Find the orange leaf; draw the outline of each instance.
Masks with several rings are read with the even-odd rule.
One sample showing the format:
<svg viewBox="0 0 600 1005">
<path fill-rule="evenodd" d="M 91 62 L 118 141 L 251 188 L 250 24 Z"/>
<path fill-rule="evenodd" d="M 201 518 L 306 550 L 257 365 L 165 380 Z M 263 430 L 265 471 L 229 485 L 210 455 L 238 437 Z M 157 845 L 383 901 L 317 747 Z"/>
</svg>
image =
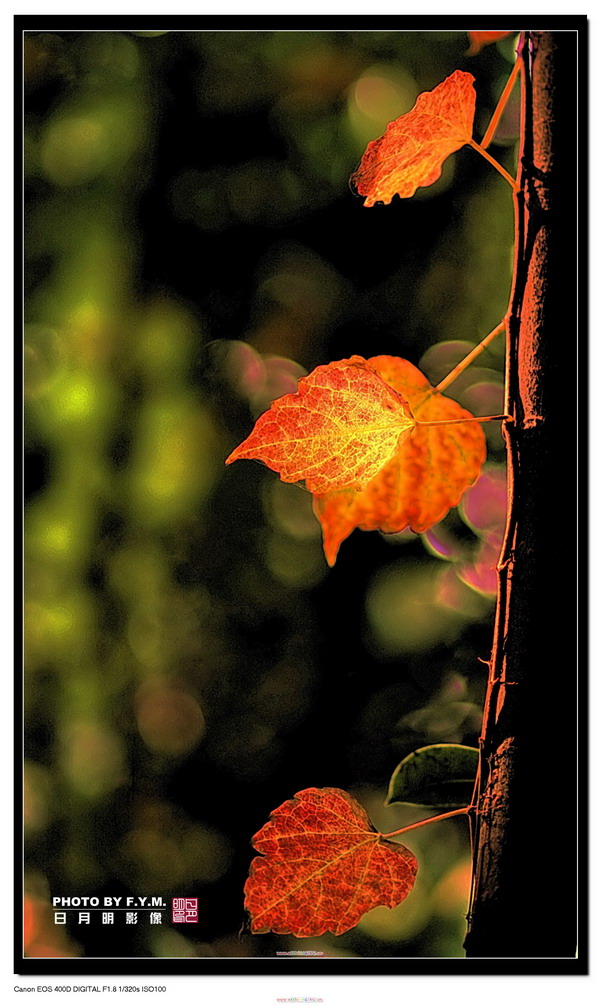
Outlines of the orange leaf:
<svg viewBox="0 0 600 1005">
<path fill-rule="evenodd" d="M 414 420 L 402 394 L 388 385 L 362 357 L 354 357 L 317 367 L 311 374 L 299 380 L 297 392 L 275 400 L 268 411 L 259 417 L 250 436 L 231 453 L 226 463 L 241 459 L 257 459 L 279 472 L 282 481 L 293 482 L 304 479 L 309 492 L 322 493 L 335 489 L 364 487 L 392 457 L 400 439 L 406 436 L 414 426 Z"/>
<path fill-rule="evenodd" d="M 467 51 L 467 55 L 477 55 L 483 46 L 492 44 L 513 33 L 510 31 L 469 31 L 468 33 L 471 43 L 469 50 Z"/>
<path fill-rule="evenodd" d="M 413 887 L 418 863 L 407 847 L 389 841 L 373 828 L 365 811 L 347 792 L 334 788 L 310 788 L 301 791 L 272 812 L 269 822 L 253 837 L 253 847 L 264 856 L 253 859 L 245 889 L 245 906 L 250 915 L 252 933 L 274 932 L 302 937 L 319 936 L 328 930 L 338 936 L 356 925 L 364 913 L 378 905 L 394 907 L 406 898 Z"/>
<path fill-rule="evenodd" d="M 419 95 L 413 109 L 388 125 L 384 134 L 368 145 L 358 169 L 351 179 L 360 195 L 366 196 L 364 206 L 372 206 L 378 201 L 388 204 L 396 193 L 402 198 L 410 198 L 419 186 L 429 186 L 439 178 L 444 160 L 452 153 L 471 141 L 475 106 L 474 77 L 469 73 L 457 70 L 432 90 Z"/>
<path fill-rule="evenodd" d="M 457 505 L 465 490 L 477 479 L 486 456 L 485 434 L 478 423 L 467 422 L 454 425 L 416 426 L 411 435 L 400 442 L 394 455 L 363 490 L 332 491 L 314 496 L 313 508 L 323 527 L 325 555 L 329 564 L 333 566 L 341 542 L 356 528 L 396 532 L 409 528 L 422 533 L 443 518 L 451 507 Z M 456 402 L 433 390 L 424 375 L 408 361 L 390 356 L 379 356 L 367 360 L 371 367 L 388 383 L 406 398 L 418 421 L 469 419 L 472 415 Z"/>
</svg>

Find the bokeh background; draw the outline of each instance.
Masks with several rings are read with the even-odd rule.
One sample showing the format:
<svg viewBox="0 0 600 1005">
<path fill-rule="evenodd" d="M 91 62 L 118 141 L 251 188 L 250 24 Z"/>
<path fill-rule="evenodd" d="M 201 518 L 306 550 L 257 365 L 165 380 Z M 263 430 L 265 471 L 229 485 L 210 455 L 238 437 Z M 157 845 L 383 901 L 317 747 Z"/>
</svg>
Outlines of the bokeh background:
<svg viewBox="0 0 600 1005">
<path fill-rule="evenodd" d="M 487 423 L 489 462 L 463 504 L 425 537 L 354 532 L 328 570 L 309 494 L 252 461 L 225 467 L 224 460 L 272 399 L 295 388 L 297 377 L 334 358 L 385 353 L 407 357 L 436 382 L 503 317 L 509 295 L 512 247 L 512 192 L 503 179 L 468 147 L 448 160 L 439 182 L 410 199 L 366 210 L 347 183 L 368 142 L 457 67 L 477 77 L 476 138 L 482 135 L 515 57 L 511 38 L 469 57 L 467 31 L 27 32 L 24 44 L 25 130 L 25 832 L 26 954 L 33 957 L 252 957 L 305 948 L 336 956 L 461 956 L 470 873 L 466 820 L 439 823 L 406 835 L 421 864 L 415 890 L 399 909 L 376 908 L 343 937 L 243 936 L 243 887 L 252 855 L 251 838 L 278 804 L 306 786 L 340 786 L 355 795 L 384 832 L 429 815 L 421 809 L 383 806 L 389 778 L 398 761 L 417 746 L 440 741 L 477 743 L 493 615 L 496 562 L 504 515 L 503 444 L 499 430 Z M 53 895 L 198 896 L 198 924 L 150 926 L 144 915 L 134 925 L 54 923 L 49 901 Z M 503 346 L 499 338 L 448 391 L 477 415 L 502 412 Z M 513 172 L 519 102 L 510 102 L 491 152 Z"/>
</svg>

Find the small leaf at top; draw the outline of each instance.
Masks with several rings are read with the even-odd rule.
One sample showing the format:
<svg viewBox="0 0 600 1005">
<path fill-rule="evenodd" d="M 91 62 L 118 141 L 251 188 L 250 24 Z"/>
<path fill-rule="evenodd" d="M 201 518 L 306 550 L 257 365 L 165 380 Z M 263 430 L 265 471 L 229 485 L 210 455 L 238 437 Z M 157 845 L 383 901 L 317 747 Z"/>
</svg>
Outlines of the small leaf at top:
<svg viewBox="0 0 600 1005">
<path fill-rule="evenodd" d="M 471 44 L 469 49 L 465 55 L 474 55 L 478 54 L 482 47 L 496 42 L 512 34 L 512 31 L 468 31 Z"/>
<path fill-rule="evenodd" d="M 274 401 L 269 410 L 259 417 L 251 434 L 227 458 L 227 465 L 238 459 L 257 459 L 278 472 L 282 481 L 291 482 L 304 480 L 309 491 L 320 494 L 335 489 L 361 489 L 377 474 L 395 452 L 399 442 L 415 425 L 408 403 L 401 393 L 386 383 L 363 357 L 354 357 L 320 366 L 298 382 L 298 390 Z"/>
<path fill-rule="evenodd" d="M 420 748 L 403 759 L 392 774 L 385 805 L 402 802 L 427 807 L 450 808 L 468 806 L 471 802 L 480 754 L 476 748 L 455 744 L 440 743 Z"/>
<path fill-rule="evenodd" d="M 368 144 L 360 165 L 351 180 L 360 195 L 366 196 L 364 206 L 372 206 L 377 202 L 390 203 L 396 193 L 402 198 L 410 198 L 418 187 L 429 186 L 440 177 L 443 163 L 448 156 L 471 141 L 475 108 L 474 78 L 470 73 L 457 70 L 432 90 L 419 95 L 413 109 L 390 123 L 382 136 Z"/>
<path fill-rule="evenodd" d="M 373 828 L 365 811 L 347 792 L 334 788 L 310 788 L 301 791 L 272 812 L 269 822 L 253 837 L 253 847 L 262 854 L 253 860 L 245 887 L 245 906 L 250 916 L 252 932 L 256 934 L 270 931 L 300 937 L 318 936 L 327 931 L 340 935 L 356 925 L 364 913 L 379 905 L 394 907 L 407 897 L 413 886 L 417 870 L 417 860 L 405 846 L 387 840 Z"/>
</svg>

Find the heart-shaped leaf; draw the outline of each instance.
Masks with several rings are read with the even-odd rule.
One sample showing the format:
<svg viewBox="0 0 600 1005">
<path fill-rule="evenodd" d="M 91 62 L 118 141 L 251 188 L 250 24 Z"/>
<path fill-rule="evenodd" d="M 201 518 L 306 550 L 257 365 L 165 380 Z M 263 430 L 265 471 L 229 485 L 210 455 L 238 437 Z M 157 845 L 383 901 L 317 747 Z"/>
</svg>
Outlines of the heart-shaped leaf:
<svg viewBox="0 0 600 1005">
<path fill-rule="evenodd" d="M 442 519 L 478 475 L 485 458 L 485 436 L 472 415 L 453 400 L 435 391 L 421 372 L 406 360 L 388 355 L 370 358 L 355 356 L 319 367 L 298 382 L 298 391 L 275 400 L 268 411 L 259 417 L 251 434 L 227 457 L 227 465 L 238 459 L 259 459 L 279 473 L 282 480 L 290 482 L 303 480 L 314 496 L 313 508 L 323 528 L 325 556 L 333 566 L 340 544 L 356 526 L 365 530 L 400 531 L 408 527 L 420 534 Z"/>
<path fill-rule="evenodd" d="M 373 828 L 364 809 L 347 792 L 334 788 L 310 788 L 301 791 L 272 812 L 269 822 L 253 837 L 253 847 L 262 854 L 253 860 L 245 887 L 245 906 L 250 916 L 252 933 L 273 932 L 301 937 L 318 936 L 327 931 L 339 935 L 356 925 L 364 913 L 378 905 L 394 907 L 404 900 L 413 887 L 417 869 L 417 860 L 405 846 L 388 841 Z"/>
<path fill-rule="evenodd" d="M 241 459 L 257 459 L 278 472 L 282 480 L 288 482 L 304 480 L 310 492 L 322 493 L 335 489 L 364 487 L 381 469 L 394 453 L 399 442 L 415 425 L 407 402 L 399 392 L 386 383 L 363 357 L 354 357 L 317 367 L 311 374 L 299 380 L 297 392 L 285 395 L 273 402 L 270 409 L 259 417 L 250 436 L 231 453 L 226 463 Z"/>
</svg>

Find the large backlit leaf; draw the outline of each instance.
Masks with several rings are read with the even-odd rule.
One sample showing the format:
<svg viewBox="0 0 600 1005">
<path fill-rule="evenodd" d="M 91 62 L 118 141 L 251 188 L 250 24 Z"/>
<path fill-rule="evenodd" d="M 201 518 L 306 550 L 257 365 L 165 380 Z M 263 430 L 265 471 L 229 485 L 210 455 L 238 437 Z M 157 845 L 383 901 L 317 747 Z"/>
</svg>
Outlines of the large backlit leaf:
<svg viewBox="0 0 600 1005">
<path fill-rule="evenodd" d="M 393 456 L 363 490 L 339 490 L 315 495 L 313 503 L 315 512 L 323 527 L 325 553 L 329 564 L 333 565 L 341 542 L 356 528 L 396 532 L 409 528 L 418 533 L 424 532 L 443 518 L 451 507 L 457 505 L 466 489 L 477 479 L 486 455 L 485 437 L 480 425 L 474 421 L 449 425 L 431 426 L 416 425 L 409 435 L 400 441 Z M 380 356 L 369 358 L 368 363 L 381 377 L 407 400 L 416 420 L 423 421 L 470 419 L 472 415 L 452 399 L 435 392 L 423 374 L 409 362 L 398 357 Z"/>
<path fill-rule="evenodd" d="M 372 206 L 377 202 L 389 203 L 396 193 L 402 198 L 412 197 L 418 187 L 430 185 L 440 177 L 443 163 L 447 157 L 472 139 L 475 102 L 474 77 L 469 73 L 457 70 L 432 90 L 419 95 L 412 110 L 390 123 L 383 135 L 369 144 L 352 181 L 359 194 L 365 197 L 365 206 Z"/>
<path fill-rule="evenodd" d="M 298 392 L 278 398 L 258 420 L 252 433 L 228 458 L 226 464 L 239 459 L 259 459 L 278 472 L 283 481 L 304 481 L 314 497 L 313 508 L 323 528 L 325 553 L 329 564 L 333 564 L 340 544 L 356 528 L 396 532 L 409 528 L 420 534 L 442 519 L 477 477 L 485 458 L 485 436 L 473 416 L 455 401 L 436 392 L 422 373 L 406 360 L 385 355 L 366 360 L 355 356 L 320 367 L 298 382 Z M 421 425 L 433 421 L 443 425 Z"/>
<path fill-rule="evenodd" d="M 395 452 L 400 439 L 407 435 L 415 425 L 408 405 L 402 394 L 385 382 L 363 357 L 354 357 L 317 367 L 311 374 L 299 380 L 297 392 L 278 398 L 258 420 L 250 436 L 231 453 L 226 463 L 241 459 L 257 459 L 278 472 L 283 481 L 290 482 L 304 480 L 309 491 L 320 494 L 335 489 L 364 487 L 381 469 Z"/>
<path fill-rule="evenodd" d="M 406 756 L 396 768 L 390 780 L 386 805 L 403 802 L 421 806 L 444 808 L 468 806 L 471 800 L 478 766 L 479 754 L 478 749 L 458 744 L 442 743 L 420 748 Z"/>
<path fill-rule="evenodd" d="M 418 864 L 413 854 L 405 847 L 387 840 L 373 828 L 364 809 L 347 792 L 334 788 L 310 788 L 299 792 L 272 812 L 269 822 L 253 837 L 253 847 L 262 854 L 253 860 L 245 889 L 245 906 L 250 916 L 252 933 L 274 932 L 302 937 L 318 936 L 327 931 L 339 935 L 356 925 L 364 913 L 379 905 L 394 907 L 407 897 L 413 886 Z"/>
</svg>

